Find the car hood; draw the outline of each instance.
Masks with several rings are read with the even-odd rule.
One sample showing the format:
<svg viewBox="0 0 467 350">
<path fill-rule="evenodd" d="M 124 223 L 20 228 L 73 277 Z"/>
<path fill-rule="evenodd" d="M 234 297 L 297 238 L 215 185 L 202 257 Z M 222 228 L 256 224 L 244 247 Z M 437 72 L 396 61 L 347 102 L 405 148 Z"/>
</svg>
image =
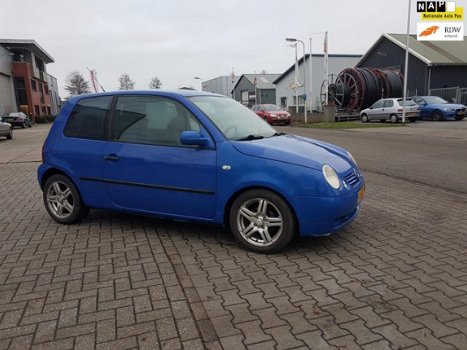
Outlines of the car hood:
<svg viewBox="0 0 467 350">
<path fill-rule="evenodd" d="M 346 151 L 340 147 L 313 139 L 292 135 L 284 135 L 282 136 L 276 136 L 262 139 L 247 141 L 231 141 L 233 146 L 242 153 L 251 156 L 274 160 L 291 164 L 308 167 L 316 170 L 321 171 L 323 164 L 329 164 L 339 173 L 343 173 L 349 170 L 352 166 L 351 162 L 347 156 Z"/>
<path fill-rule="evenodd" d="M 427 106 L 431 108 L 436 108 L 441 109 L 445 108 L 454 109 L 460 109 L 467 108 L 463 105 L 459 104 L 453 104 L 449 103 L 447 104 L 428 104 Z"/>
</svg>

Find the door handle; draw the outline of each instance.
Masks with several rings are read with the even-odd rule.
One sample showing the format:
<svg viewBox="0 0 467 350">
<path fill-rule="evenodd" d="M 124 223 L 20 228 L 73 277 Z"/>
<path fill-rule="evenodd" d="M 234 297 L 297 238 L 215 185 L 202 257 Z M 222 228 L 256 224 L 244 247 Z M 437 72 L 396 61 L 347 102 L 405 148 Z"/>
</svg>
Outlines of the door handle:
<svg viewBox="0 0 467 350">
<path fill-rule="evenodd" d="M 114 154 L 110 154 L 106 156 L 105 155 L 104 159 L 110 161 L 118 161 L 120 158 L 116 155 Z"/>
</svg>

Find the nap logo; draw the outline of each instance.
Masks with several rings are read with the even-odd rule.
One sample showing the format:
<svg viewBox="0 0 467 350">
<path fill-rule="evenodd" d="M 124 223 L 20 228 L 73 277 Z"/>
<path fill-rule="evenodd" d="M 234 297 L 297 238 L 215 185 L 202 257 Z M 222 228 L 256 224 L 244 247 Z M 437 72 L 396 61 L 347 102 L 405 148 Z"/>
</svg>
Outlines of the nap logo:
<svg viewBox="0 0 467 350">
<path fill-rule="evenodd" d="M 417 1 L 417 12 L 438 12 L 442 13 L 447 12 L 454 12 L 456 7 L 456 6 L 454 1 Z"/>
</svg>

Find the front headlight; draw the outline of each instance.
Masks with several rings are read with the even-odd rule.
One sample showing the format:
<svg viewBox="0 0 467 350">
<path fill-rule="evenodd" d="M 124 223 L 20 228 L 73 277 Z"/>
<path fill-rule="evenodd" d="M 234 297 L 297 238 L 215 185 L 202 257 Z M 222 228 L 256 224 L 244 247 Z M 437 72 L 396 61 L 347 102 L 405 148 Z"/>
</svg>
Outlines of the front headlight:
<svg viewBox="0 0 467 350">
<path fill-rule="evenodd" d="M 347 152 L 347 154 L 352 161 L 355 165 L 356 166 L 358 167 L 358 165 L 355 159 L 351 153 L 349 152 Z"/>
<path fill-rule="evenodd" d="M 326 164 L 322 166 L 322 172 L 326 180 L 331 187 L 337 190 L 340 189 L 341 184 L 336 172 L 335 171 L 332 167 Z"/>
</svg>

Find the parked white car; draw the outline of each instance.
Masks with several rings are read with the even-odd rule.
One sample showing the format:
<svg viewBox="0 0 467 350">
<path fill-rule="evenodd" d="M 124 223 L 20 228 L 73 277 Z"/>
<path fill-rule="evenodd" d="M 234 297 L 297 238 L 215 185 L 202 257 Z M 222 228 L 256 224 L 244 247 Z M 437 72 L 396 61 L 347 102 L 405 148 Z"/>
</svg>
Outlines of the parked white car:
<svg viewBox="0 0 467 350">
<path fill-rule="evenodd" d="M 381 99 L 377 101 L 370 107 L 361 111 L 360 116 L 362 122 L 367 122 L 376 120 L 383 121 L 391 121 L 392 123 L 396 123 L 402 119 L 402 110 L 403 98 L 387 98 L 385 99 Z M 420 109 L 418 105 L 413 101 L 407 99 L 405 104 L 406 110 L 406 119 L 414 123 L 420 114 Z"/>
<path fill-rule="evenodd" d="M 8 139 L 12 139 L 13 135 L 13 128 L 11 124 L 9 123 L 4 122 L 0 120 L 0 137 L 5 137 Z"/>
</svg>

